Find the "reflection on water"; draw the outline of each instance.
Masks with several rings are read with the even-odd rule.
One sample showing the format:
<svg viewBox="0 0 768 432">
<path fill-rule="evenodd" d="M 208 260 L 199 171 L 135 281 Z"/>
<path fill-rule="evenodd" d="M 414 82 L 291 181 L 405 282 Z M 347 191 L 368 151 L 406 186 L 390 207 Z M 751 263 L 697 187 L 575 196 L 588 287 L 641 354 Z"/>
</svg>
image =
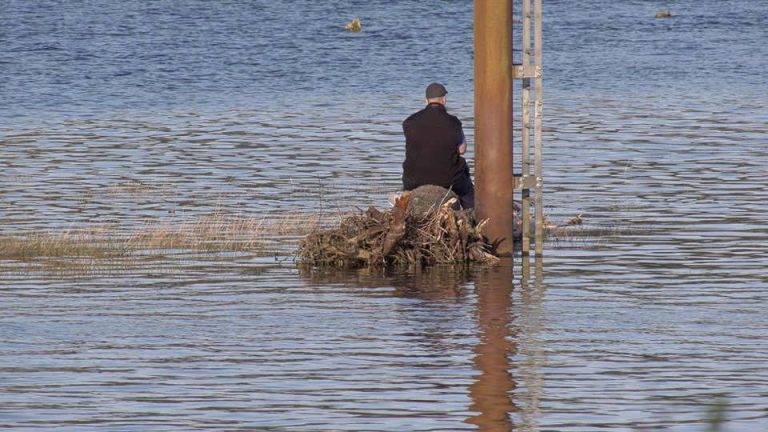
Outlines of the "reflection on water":
<svg viewBox="0 0 768 432">
<path fill-rule="evenodd" d="M 473 402 L 470 408 L 479 413 L 466 421 L 478 426 L 480 431 L 509 431 L 514 428 L 510 415 L 516 408 L 511 392 L 515 387 L 515 381 L 510 371 L 510 359 L 515 353 L 517 345 L 517 335 L 511 331 L 511 306 L 514 277 L 512 262 L 504 260 L 499 266 L 479 271 L 475 283 L 477 299 L 477 309 L 475 314 L 479 333 L 479 341 L 474 350 L 473 364 L 477 371 L 476 381 L 471 385 L 469 391 Z"/>
<path fill-rule="evenodd" d="M 467 355 L 471 357 L 471 378 L 468 387 L 470 415 L 463 421 L 483 431 L 537 430 L 538 399 L 541 395 L 541 379 L 537 367 L 541 367 L 541 350 L 535 339 L 538 328 L 533 324 L 540 310 L 543 297 L 541 292 L 542 260 L 537 258 L 533 285 L 529 286 L 530 263 L 523 261 L 523 275 L 519 280 L 520 286 L 515 289 L 515 272 L 513 259 L 504 259 L 495 267 L 470 269 L 451 267 L 426 268 L 416 271 L 389 274 L 385 272 L 365 270 L 347 271 L 300 268 L 302 276 L 318 286 L 340 285 L 366 289 L 382 289 L 396 297 L 419 300 L 427 308 L 432 308 L 431 302 L 464 304 L 471 303 L 475 343 L 468 347 Z M 525 370 L 525 390 L 515 397 L 516 384 L 513 369 Z M 514 366 L 511 359 L 518 355 L 519 340 L 525 341 L 525 347 L 521 350 L 529 360 L 521 367 Z M 430 331 L 421 335 L 445 344 L 449 335 L 438 331 Z M 514 289 L 522 291 L 518 297 L 522 305 L 512 309 Z M 515 426 L 514 418 L 520 419 Z"/>
<path fill-rule="evenodd" d="M 436 266 L 406 272 L 375 269 L 342 270 L 338 269 L 321 269 L 304 266 L 299 266 L 299 272 L 302 277 L 314 284 L 340 284 L 362 288 L 391 288 L 395 290 L 391 293 L 398 297 L 425 300 L 454 301 L 459 302 L 468 295 L 467 283 L 473 280 L 473 273 L 469 268 L 454 266 Z"/>
<path fill-rule="evenodd" d="M 517 309 L 517 321 L 515 328 L 518 335 L 517 342 L 519 355 L 516 369 L 521 384 L 517 396 L 522 405 L 519 431 L 538 431 L 541 414 L 540 406 L 541 400 L 544 395 L 543 369 L 546 365 L 547 359 L 541 338 L 543 315 L 543 307 L 545 299 L 544 284 L 544 257 L 522 257 L 517 268 L 519 275 L 519 290 L 520 294 L 517 298 L 520 305 Z"/>
<path fill-rule="evenodd" d="M 371 289 L 392 287 L 391 296 L 419 300 L 427 306 L 432 302 L 454 302 L 461 304 L 471 300 L 474 310 L 471 315 L 475 321 L 471 324 L 477 333 L 473 338 L 476 342 L 470 348 L 471 354 L 471 382 L 468 387 L 470 416 L 465 419 L 466 423 L 473 425 L 484 431 L 509 431 L 513 429 L 512 417 L 518 411 L 512 394 L 516 387 L 512 371 L 511 357 L 515 356 L 518 336 L 512 326 L 514 319 L 511 305 L 514 280 L 514 267 L 512 259 L 504 259 L 495 267 L 473 269 L 446 267 L 428 268 L 411 272 L 390 274 L 366 270 L 350 271 L 322 270 L 303 268 L 300 273 L 313 283 L 323 286 L 338 284 Z M 439 332 L 430 332 L 424 336 L 438 340 L 450 337 Z M 519 430 L 535 430 L 525 423 Z"/>
</svg>

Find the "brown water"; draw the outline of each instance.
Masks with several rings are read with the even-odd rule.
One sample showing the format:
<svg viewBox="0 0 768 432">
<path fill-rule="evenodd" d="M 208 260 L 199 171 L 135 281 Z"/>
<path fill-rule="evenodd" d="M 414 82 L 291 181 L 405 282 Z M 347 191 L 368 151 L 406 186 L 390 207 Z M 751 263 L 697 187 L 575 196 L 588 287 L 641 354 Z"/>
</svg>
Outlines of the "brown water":
<svg viewBox="0 0 768 432">
<path fill-rule="evenodd" d="M 768 431 L 768 232 L 766 228 L 768 161 L 763 6 L 751 2 L 687 2 L 676 4 L 679 20 L 646 21 L 656 6 L 632 2 L 617 4 L 610 15 L 598 1 L 573 11 L 566 2 L 548 1 L 545 97 L 545 204 L 551 219 L 560 223 L 581 212 L 588 230 L 576 238 L 548 242 L 542 261 L 515 259 L 490 269 L 437 268 L 418 273 L 326 272 L 296 268 L 288 238 L 267 257 L 244 253 L 205 254 L 177 251 L 107 267 L 46 267 L 0 259 L 0 429 L 110 430 L 435 431 L 474 430 L 570 431 L 705 430 L 708 413 L 722 400 L 727 404 L 725 431 Z M 434 34 L 420 32 L 419 17 L 431 7 L 426 1 L 363 6 L 342 2 L 300 2 L 303 14 L 260 1 L 246 6 L 265 11 L 258 27 L 247 24 L 252 12 L 228 13 L 238 2 L 215 3 L 203 21 L 194 1 L 173 10 L 107 1 L 106 13 L 89 15 L 61 6 L 63 19 L 83 24 L 58 33 L 56 8 L 22 5 L 0 12 L 9 49 L 0 58 L 11 79 L 0 93 L 0 233 L 24 233 L 113 224 L 130 231 L 152 220 L 176 225 L 217 211 L 257 218 L 287 212 L 325 212 L 386 205 L 386 192 L 398 189 L 403 147 L 399 122 L 421 105 L 421 82 L 448 79 L 450 108 L 465 124 L 473 160 L 470 9 L 458 2 L 447 5 L 434 24 L 452 50 L 443 74 L 430 69 Z M 361 10 L 365 31 L 356 39 L 336 28 L 339 10 Z M 91 32 L 109 49 L 97 49 L 78 33 Z"/>
</svg>

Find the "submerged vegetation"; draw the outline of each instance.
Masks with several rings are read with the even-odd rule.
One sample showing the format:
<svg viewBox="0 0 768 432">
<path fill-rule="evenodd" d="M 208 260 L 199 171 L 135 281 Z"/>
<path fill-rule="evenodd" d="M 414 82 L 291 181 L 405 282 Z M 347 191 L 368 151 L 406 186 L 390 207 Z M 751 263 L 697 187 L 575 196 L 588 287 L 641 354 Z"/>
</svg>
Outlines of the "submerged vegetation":
<svg viewBox="0 0 768 432">
<path fill-rule="evenodd" d="M 0 234 L 0 260 L 12 260 L 23 261 L 44 258 L 87 258 L 104 259 L 124 257 L 133 253 L 153 251 L 159 253 L 170 250 L 210 252 L 267 252 L 277 237 L 295 237 L 305 235 L 328 223 L 319 214 L 290 213 L 264 218 L 252 218 L 228 215 L 221 212 L 217 212 L 186 223 L 174 224 L 167 222 L 148 222 L 134 229 L 127 229 L 116 226 L 103 226 L 68 230 L 63 232 L 38 232 L 18 234 Z"/>
</svg>

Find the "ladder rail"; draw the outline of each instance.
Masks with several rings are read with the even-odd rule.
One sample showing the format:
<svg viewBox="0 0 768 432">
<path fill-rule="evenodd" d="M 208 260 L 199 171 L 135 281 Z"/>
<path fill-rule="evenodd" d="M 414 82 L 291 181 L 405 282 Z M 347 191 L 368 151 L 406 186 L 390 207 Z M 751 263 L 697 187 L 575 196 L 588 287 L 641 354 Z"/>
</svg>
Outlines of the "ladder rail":
<svg viewBox="0 0 768 432">
<path fill-rule="evenodd" d="M 522 82 L 522 121 L 521 152 L 522 168 L 521 175 L 525 177 L 530 176 L 530 146 L 531 118 L 530 114 L 531 98 L 531 79 L 523 75 Z M 531 52 L 531 0 L 522 0 L 522 56 L 521 61 L 523 71 L 530 66 Z M 528 256 L 530 249 L 530 189 L 524 187 L 521 191 L 521 200 L 522 246 L 522 253 Z"/>
<path fill-rule="evenodd" d="M 535 103 L 534 112 L 534 168 L 536 180 L 535 201 L 535 253 L 537 257 L 543 255 L 543 198 L 542 135 L 543 93 L 542 75 L 538 73 L 534 80 Z M 542 69 L 542 0 L 534 0 L 534 62 L 538 68 Z"/>
<path fill-rule="evenodd" d="M 542 42 L 542 0 L 522 0 L 522 54 L 521 63 L 513 65 L 512 78 L 522 80 L 521 116 L 522 120 L 521 129 L 521 173 L 514 176 L 513 188 L 521 190 L 522 253 L 525 257 L 530 254 L 530 245 L 532 237 L 535 244 L 535 254 L 538 258 L 543 255 L 544 232 L 543 187 L 542 115 L 543 111 Z M 534 214 L 534 232 L 531 236 L 531 189 L 535 189 L 533 198 Z M 531 154 L 533 149 L 533 174 L 531 176 Z M 531 34 L 533 30 L 533 51 L 531 44 Z M 533 13 L 530 9 L 533 1 Z"/>
</svg>

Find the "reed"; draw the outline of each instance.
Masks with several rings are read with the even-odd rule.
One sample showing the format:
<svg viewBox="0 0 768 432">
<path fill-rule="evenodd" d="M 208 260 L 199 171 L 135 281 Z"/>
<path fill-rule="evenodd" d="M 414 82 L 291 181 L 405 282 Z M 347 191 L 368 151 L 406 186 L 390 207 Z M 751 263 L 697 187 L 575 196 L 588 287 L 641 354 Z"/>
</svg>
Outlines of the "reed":
<svg viewBox="0 0 768 432">
<path fill-rule="evenodd" d="M 266 215 L 262 217 L 243 217 L 219 211 L 188 222 L 164 221 L 147 222 L 133 229 L 117 226 L 96 226 L 60 231 L 12 233 L 0 234 L 0 260 L 33 260 L 39 258 L 86 258 L 103 259 L 123 257 L 138 252 L 151 253 L 172 250 L 214 252 L 259 252 L 269 247 L 275 247 L 283 243 L 291 244 L 296 242 L 293 238 L 306 235 L 330 223 L 331 217 L 318 213 L 306 213 L 294 212 Z"/>
<path fill-rule="evenodd" d="M 91 232 L 78 230 L 59 233 L 37 233 L 14 235 L 4 234 L 0 236 L 0 259 L 28 260 L 40 257 L 78 257 L 109 258 L 123 255 L 128 251 L 126 242 L 119 239 L 104 237 L 97 237 Z"/>
</svg>

